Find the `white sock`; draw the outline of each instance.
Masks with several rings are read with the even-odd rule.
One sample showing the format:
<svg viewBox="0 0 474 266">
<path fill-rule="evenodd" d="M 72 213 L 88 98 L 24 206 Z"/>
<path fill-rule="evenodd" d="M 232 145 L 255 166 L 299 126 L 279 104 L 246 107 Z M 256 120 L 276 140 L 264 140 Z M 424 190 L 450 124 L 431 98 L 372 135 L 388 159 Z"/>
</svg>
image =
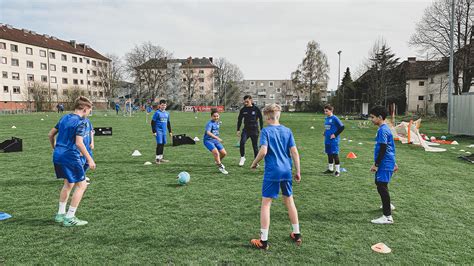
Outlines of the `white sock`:
<svg viewBox="0 0 474 266">
<path fill-rule="evenodd" d="M 340 172 L 340 164 L 336 164 L 335 166 L 335 170 L 336 172 Z"/>
<path fill-rule="evenodd" d="M 77 207 L 74 207 L 70 206 L 68 211 L 66 215 L 66 218 L 73 218 L 75 215 L 75 213 L 77 209 Z"/>
<path fill-rule="evenodd" d="M 163 155 L 156 155 L 156 159 L 160 159 L 159 160 L 163 159 Z"/>
<path fill-rule="evenodd" d="M 392 216 L 391 215 L 387 216 L 384 215 L 387 219 L 392 220 Z"/>
<path fill-rule="evenodd" d="M 268 235 L 269 229 L 261 229 L 261 240 L 264 241 L 268 241 Z"/>
<path fill-rule="evenodd" d="M 58 214 L 66 214 L 66 208 L 67 202 L 59 202 L 59 207 Z"/>
<path fill-rule="evenodd" d="M 299 224 L 292 224 L 293 233 L 296 234 L 300 234 Z"/>
<path fill-rule="evenodd" d="M 161 156 L 157 155 L 156 156 L 156 160 L 161 159 L 159 157 Z"/>
<path fill-rule="evenodd" d="M 328 164 L 328 168 L 330 171 L 334 171 L 334 165 L 332 164 Z"/>
</svg>

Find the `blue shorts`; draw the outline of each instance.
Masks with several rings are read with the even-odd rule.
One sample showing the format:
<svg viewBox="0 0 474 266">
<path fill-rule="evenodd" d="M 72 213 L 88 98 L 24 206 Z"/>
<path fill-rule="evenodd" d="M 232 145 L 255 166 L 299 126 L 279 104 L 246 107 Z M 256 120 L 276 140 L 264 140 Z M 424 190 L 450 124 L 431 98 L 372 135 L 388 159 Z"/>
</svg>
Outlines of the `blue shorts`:
<svg viewBox="0 0 474 266">
<path fill-rule="evenodd" d="M 282 181 L 265 181 L 264 179 L 262 186 L 262 197 L 267 198 L 278 198 L 278 196 L 280 188 L 281 188 L 282 192 L 283 195 L 288 197 L 292 195 L 292 180 Z"/>
<path fill-rule="evenodd" d="M 212 152 L 213 149 L 217 148 L 218 151 L 220 151 L 224 149 L 224 147 L 220 142 L 216 141 L 203 141 L 204 146 L 210 151 Z"/>
<path fill-rule="evenodd" d="M 375 174 L 375 181 L 378 182 L 382 182 L 389 183 L 393 174 L 393 171 L 387 170 L 378 170 Z"/>
<path fill-rule="evenodd" d="M 55 172 L 58 179 L 66 179 L 70 183 L 76 183 L 81 182 L 85 180 L 85 174 L 84 170 L 83 165 L 80 160 L 76 162 L 78 163 L 64 164 L 60 164 L 54 163 Z"/>
<path fill-rule="evenodd" d="M 157 131 L 156 140 L 157 144 L 165 144 L 167 143 L 167 139 L 166 134 L 165 134 L 158 132 Z"/>
<path fill-rule="evenodd" d="M 338 154 L 339 154 L 339 147 L 338 143 L 335 143 L 331 144 L 325 144 L 325 153 L 329 155 Z"/>
</svg>

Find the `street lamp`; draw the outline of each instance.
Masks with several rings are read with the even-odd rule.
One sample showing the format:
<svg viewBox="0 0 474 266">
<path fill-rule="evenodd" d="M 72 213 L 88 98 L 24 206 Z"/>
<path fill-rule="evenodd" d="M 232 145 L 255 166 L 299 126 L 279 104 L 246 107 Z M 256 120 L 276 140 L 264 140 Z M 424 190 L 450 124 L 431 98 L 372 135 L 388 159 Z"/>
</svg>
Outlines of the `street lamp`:
<svg viewBox="0 0 474 266">
<path fill-rule="evenodd" d="M 337 91 L 340 87 L 340 80 L 341 82 L 340 75 L 340 69 L 341 59 L 341 55 L 342 51 L 340 50 L 337 52 L 339 60 L 338 73 L 338 84 Z M 342 93 L 342 106 L 343 104 L 342 108 L 344 111 L 344 90 Z"/>
</svg>

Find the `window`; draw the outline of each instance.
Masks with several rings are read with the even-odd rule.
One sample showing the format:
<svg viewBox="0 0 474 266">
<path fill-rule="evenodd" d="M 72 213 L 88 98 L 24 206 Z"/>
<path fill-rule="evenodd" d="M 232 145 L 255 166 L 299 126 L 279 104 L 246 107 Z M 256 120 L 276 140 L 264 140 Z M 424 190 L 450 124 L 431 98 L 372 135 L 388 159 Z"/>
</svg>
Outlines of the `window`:
<svg viewBox="0 0 474 266">
<path fill-rule="evenodd" d="M 424 86 L 424 81 L 419 81 L 419 86 Z"/>
<path fill-rule="evenodd" d="M 102 86 L 102 82 L 99 81 L 98 84 L 98 86 Z"/>
<path fill-rule="evenodd" d="M 96 63 L 98 63 L 94 60 L 92 60 L 92 65 L 95 66 L 96 66 Z"/>
<path fill-rule="evenodd" d="M 7 58 L 5 57 L 1 57 L 1 63 L 3 64 L 7 64 Z"/>
<path fill-rule="evenodd" d="M 276 93 L 281 93 L 281 88 L 277 88 L 276 91 Z"/>
<path fill-rule="evenodd" d="M 255 81 L 250 81 L 250 85 L 255 85 Z"/>
<path fill-rule="evenodd" d="M 14 66 L 19 66 L 19 60 L 17 59 L 13 59 L 12 57 L 11 61 L 11 65 Z"/>
<path fill-rule="evenodd" d="M 274 94 L 270 94 L 269 97 L 269 99 L 275 99 L 275 95 Z"/>
<path fill-rule="evenodd" d="M 43 76 L 45 75 L 41 76 L 41 81 L 46 83 L 47 81 L 47 76 Z"/>
<path fill-rule="evenodd" d="M 270 81 L 269 84 L 270 87 L 273 87 L 274 86 L 274 82 L 272 81 Z"/>
<path fill-rule="evenodd" d="M 55 59 L 56 57 L 55 58 L 55 53 L 53 52 L 49 52 L 49 56 L 51 59 Z"/>
<path fill-rule="evenodd" d="M 76 68 L 72 68 L 72 72 L 75 74 L 79 73 L 78 72 L 78 69 Z"/>
<path fill-rule="evenodd" d="M 107 68 L 108 64 L 107 63 L 103 63 L 105 68 Z"/>
<path fill-rule="evenodd" d="M 67 72 L 67 67 L 66 66 L 62 66 L 62 72 L 68 73 Z"/>
<path fill-rule="evenodd" d="M 66 89 L 63 90 L 63 95 L 68 95 L 68 90 Z"/>
<path fill-rule="evenodd" d="M 88 85 L 91 85 L 91 81 L 89 79 L 87 82 Z"/>
<path fill-rule="evenodd" d="M 83 69 L 79 69 L 80 74 L 83 74 Z"/>
<path fill-rule="evenodd" d="M 54 64 L 50 64 L 50 70 L 52 71 L 56 71 L 56 65 Z"/>
<path fill-rule="evenodd" d="M 204 74 L 204 70 L 199 70 L 199 74 Z"/>
<path fill-rule="evenodd" d="M 78 84 L 78 79 L 73 79 L 73 83 L 74 85 L 78 85 L 79 83 Z"/>
<path fill-rule="evenodd" d="M 26 62 L 27 64 L 26 63 L 27 68 L 33 68 L 33 61 L 28 61 Z"/>
<path fill-rule="evenodd" d="M 9 91 L 9 90 L 8 86 L 3 86 L 3 91 L 4 93 L 8 93 Z"/>
<path fill-rule="evenodd" d="M 18 86 L 13 86 L 13 93 L 16 94 L 20 94 L 20 87 Z"/>
<path fill-rule="evenodd" d="M 424 100 L 424 96 L 418 96 L 418 100 L 422 100 L 420 101 Z"/>
<path fill-rule="evenodd" d="M 201 91 L 204 91 L 204 86 L 201 86 L 199 87 Z"/>
<path fill-rule="evenodd" d="M 42 57 L 46 57 L 46 51 L 44 50 L 40 50 L 40 56 Z"/>
<path fill-rule="evenodd" d="M 434 77 L 431 77 L 430 79 L 430 83 L 433 84 L 434 82 Z"/>
<path fill-rule="evenodd" d="M 98 65 L 100 67 L 102 67 L 102 64 L 99 60 Z"/>
<path fill-rule="evenodd" d="M 90 70 L 87 70 L 87 74 L 90 75 Z"/>
<path fill-rule="evenodd" d="M 75 63 L 77 63 L 77 57 L 73 56 L 72 58 L 72 62 Z"/>
<path fill-rule="evenodd" d="M 56 83 L 57 81 L 56 77 L 55 76 L 51 76 L 50 78 L 50 82 L 52 83 Z"/>
<path fill-rule="evenodd" d="M 20 78 L 20 77 L 19 73 L 12 72 L 12 79 L 15 80 L 19 80 Z"/>
<path fill-rule="evenodd" d="M 55 89 L 51 89 L 52 94 L 55 95 L 57 94 L 57 90 Z"/>
<path fill-rule="evenodd" d="M 67 61 L 67 55 L 63 54 L 61 54 L 61 60 L 63 61 Z"/>
<path fill-rule="evenodd" d="M 81 58 L 79 58 L 79 62 L 82 63 L 83 61 L 83 59 Z"/>
<path fill-rule="evenodd" d="M 68 84 L 68 79 L 66 78 L 62 78 L 62 84 Z"/>
<path fill-rule="evenodd" d="M 82 86 L 84 83 L 84 82 L 81 78 L 80 83 Z"/>
<path fill-rule="evenodd" d="M 6 49 L 6 43 L 2 42 L 0 42 L 0 49 Z"/>
<path fill-rule="evenodd" d="M 97 71 L 93 70 L 92 72 L 92 76 L 97 76 Z"/>
<path fill-rule="evenodd" d="M 6 71 L 2 71 L 2 78 L 8 78 L 8 72 Z"/>
<path fill-rule="evenodd" d="M 185 78 L 183 78 L 183 82 L 186 82 L 188 80 Z"/>
<path fill-rule="evenodd" d="M 97 81 L 93 81 L 93 86 L 97 86 Z"/>
<path fill-rule="evenodd" d="M 33 49 L 29 47 L 26 47 L 26 54 L 31 55 L 33 55 Z"/>
<path fill-rule="evenodd" d="M 103 97 L 104 94 L 101 90 L 99 93 L 99 97 Z"/>
<path fill-rule="evenodd" d="M 86 63 L 89 64 L 90 64 L 90 60 L 88 59 L 86 59 Z"/>
<path fill-rule="evenodd" d="M 10 44 L 11 51 L 14 52 L 18 52 L 18 45 L 12 44 Z"/>
<path fill-rule="evenodd" d="M 93 94 L 93 96 L 97 96 L 97 91 L 94 91 Z"/>
<path fill-rule="evenodd" d="M 34 75 L 32 74 L 27 74 L 27 81 L 34 81 Z"/>
<path fill-rule="evenodd" d="M 47 70 L 47 64 L 45 63 L 41 63 L 40 65 L 40 69 L 43 70 Z"/>
<path fill-rule="evenodd" d="M 199 78 L 199 82 L 203 83 L 204 82 L 204 78 Z"/>
</svg>

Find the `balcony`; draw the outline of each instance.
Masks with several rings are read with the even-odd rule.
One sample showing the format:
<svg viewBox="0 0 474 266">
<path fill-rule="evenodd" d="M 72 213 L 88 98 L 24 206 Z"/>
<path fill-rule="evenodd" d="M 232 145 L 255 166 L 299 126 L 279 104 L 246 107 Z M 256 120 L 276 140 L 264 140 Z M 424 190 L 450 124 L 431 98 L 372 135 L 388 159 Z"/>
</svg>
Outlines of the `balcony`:
<svg viewBox="0 0 474 266">
<path fill-rule="evenodd" d="M 258 93 L 258 96 L 266 96 L 266 91 L 258 91 L 257 95 Z"/>
</svg>

